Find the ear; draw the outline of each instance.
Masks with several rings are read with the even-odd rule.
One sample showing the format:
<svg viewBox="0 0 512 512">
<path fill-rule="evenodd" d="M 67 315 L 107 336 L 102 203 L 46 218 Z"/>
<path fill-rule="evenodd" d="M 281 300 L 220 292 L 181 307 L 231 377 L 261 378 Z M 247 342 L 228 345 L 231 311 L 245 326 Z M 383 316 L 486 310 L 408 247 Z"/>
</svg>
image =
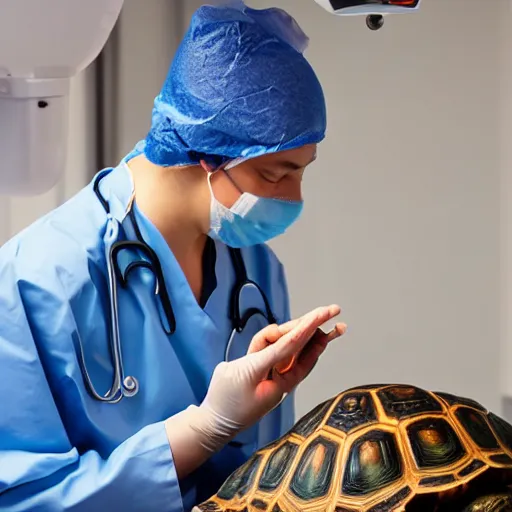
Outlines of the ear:
<svg viewBox="0 0 512 512">
<path fill-rule="evenodd" d="M 226 166 L 231 162 L 227 161 L 223 163 L 218 166 L 213 166 L 215 165 L 210 164 L 203 159 L 200 159 L 199 164 L 200 162 L 200 165 L 206 172 L 210 173 L 214 173 L 221 170 L 225 170 Z"/>
<path fill-rule="evenodd" d="M 201 167 L 208 173 L 212 173 L 215 172 L 216 169 L 211 165 L 207 163 L 204 159 L 201 159 L 199 163 L 200 163 Z"/>
</svg>

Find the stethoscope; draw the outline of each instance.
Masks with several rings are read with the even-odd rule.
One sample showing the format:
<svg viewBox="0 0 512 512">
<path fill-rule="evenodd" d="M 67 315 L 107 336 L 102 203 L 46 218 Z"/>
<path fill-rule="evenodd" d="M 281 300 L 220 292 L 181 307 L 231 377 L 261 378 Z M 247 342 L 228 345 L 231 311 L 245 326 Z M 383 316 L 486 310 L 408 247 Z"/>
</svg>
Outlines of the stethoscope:
<svg viewBox="0 0 512 512">
<path fill-rule="evenodd" d="M 109 345 L 114 373 L 112 385 L 105 395 L 101 395 L 95 388 L 85 363 L 84 348 L 78 333 L 74 332 L 74 340 L 83 377 L 87 388 L 91 396 L 98 401 L 109 403 L 118 403 L 125 397 L 133 397 L 138 393 L 140 385 L 136 377 L 124 373 L 119 325 L 119 313 L 117 289 L 118 284 L 123 288 L 128 287 L 128 276 L 134 269 L 143 268 L 150 270 L 155 278 L 154 294 L 161 307 L 161 325 L 166 335 L 171 336 L 176 331 L 176 320 L 165 282 L 161 265 L 156 253 L 144 240 L 137 223 L 134 210 L 130 205 L 127 212 L 136 240 L 129 240 L 121 229 L 121 223 L 114 219 L 110 213 L 110 206 L 99 190 L 101 179 L 111 171 L 108 169 L 99 173 L 93 184 L 93 189 L 97 197 L 113 224 L 113 236 L 117 240 L 109 247 L 107 259 L 110 312 L 110 334 Z M 231 361 L 234 357 L 237 336 L 243 332 L 251 318 L 260 317 L 268 325 L 276 322 L 266 295 L 257 283 L 248 278 L 241 250 L 228 247 L 235 274 L 235 283 L 230 295 L 229 316 L 232 326 L 232 331 L 225 348 L 224 361 Z M 254 287 L 260 294 L 264 304 L 265 311 L 252 306 L 242 314 L 241 299 L 243 289 L 248 286 Z M 139 256 L 123 268 L 119 263 L 119 255 L 125 251 L 131 251 Z M 117 239 L 124 234 L 125 239 Z"/>
</svg>

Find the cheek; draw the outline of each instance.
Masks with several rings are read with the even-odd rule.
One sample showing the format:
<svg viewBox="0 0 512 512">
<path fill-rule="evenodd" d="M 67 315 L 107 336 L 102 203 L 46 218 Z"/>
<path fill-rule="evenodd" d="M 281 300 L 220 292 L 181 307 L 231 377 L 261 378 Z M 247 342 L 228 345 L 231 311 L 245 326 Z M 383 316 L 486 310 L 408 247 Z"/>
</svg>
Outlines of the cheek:
<svg viewBox="0 0 512 512">
<path fill-rule="evenodd" d="M 222 172 L 216 172 L 211 177 L 211 182 L 213 193 L 216 199 L 227 208 L 231 208 L 240 196 L 240 193 L 228 177 Z"/>
<path fill-rule="evenodd" d="M 300 181 L 292 180 L 288 181 L 284 180 L 278 183 L 274 184 L 266 182 L 260 183 L 259 185 L 252 188 L 251 192 L 258 196 L 279 199 L 298 201 L 302 199 L 301 186 Z"/>
<path fill-rule="evenodd" d="M 294 201 L 298 201 L 302 200 L 302 184 L 301 180 L 294 180 L 293 184 L 292 184 L 288 187 L 287 194 L 286 198 Z"/>
<path fill-rule="evenodd" d="M 278 185 L 275 191 L 274 196 L 279 198 L 286 199 L 294 201 L 298 201 L 302 200 L 302 183 L 301 179 L 295 176 L 289 176 L 281 181 Z"/>
</svg>

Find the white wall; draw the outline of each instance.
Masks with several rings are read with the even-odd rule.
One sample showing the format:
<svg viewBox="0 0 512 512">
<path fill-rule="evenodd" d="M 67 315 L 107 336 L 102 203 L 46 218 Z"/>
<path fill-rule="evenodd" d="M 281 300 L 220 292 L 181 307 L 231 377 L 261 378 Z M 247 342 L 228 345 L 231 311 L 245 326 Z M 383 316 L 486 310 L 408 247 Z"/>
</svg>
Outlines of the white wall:
<svg viewBox="0 0 512 512">
<path fill-rule="evenodd" d="M 512 421 L 512 373 L 510 369 L 512 365 L 512 310 L 512 146 L 511 142 L 512 124 L 512 1 L 508 0 L 506 11 L 502 19 L 502 50 L 501 54 L 502 64 L 501 99 L 501 180 L 500 184 L 501 224 L 501 273 L 500 277 L 501 287 L 501 332 L 502 350 L 501 365 L 502 387 L 504 394 L 504 413 L 508 419 Z"/>
<path fill-rule="evenodd" d="M 154 98 L 160 90 L 168 71 L 169 66 L 180 39 L 183 22 L 182 18 L 181 1 L 157 0 L 150 0 L 143 2 L 139 0 L 125 0 L 119 27 L 120 58 L 118 83 L 119 105 L 116 123 L 117 131 L 117 148 L 118 160 L 127 154 L 138 140 L 145 137 L 150 126 Z M 118 162 L 113 162 L 108 165 L 114 165 Z"/>
<path fill-rule="evenodd" d="M 507 242 L 500 243 L 500 183 L 512 158 L 500 158 L 500 149 L 507 147 L 499 130 L 507 129 L 501 97 L 503 69 L 506 65 L 504 34 L 508 27 L 500 24 L 505 18 L 508 2 L 472 0 L 425 0 L 418 14 L 389 18 L 381 32 L 369 32 L 361 18 L 338 18 L 328 15 L 311 0 L 253 0 L 248 3 L 259 8 L 277 4 L 292 13 L 312 39 L 308 55 L 324 86 L 328 103 L 329 136 L 320 147 L 318 162 L 308 170 L 304 186 L 306 209 L 301 222 L 273 245 L 287 267 L 293 311 L 296 316 L 320 304 L 339 302 L 350 327 L 345 339 L 334 344 L 298 393 L 297 408 L 300 415 L 321 400 L 351 385 L 381 381 L 402 381 L 472 396 L 500 413 L 500 332 L 507 337 L 508 323 L 500 320 L 500 298 L 506 313 L 509 287 L 500 285 L 500 254 L 503 272 L 507 273 Z M 124 37 L 134 53 L 122 66 L 120 153 L 126 152 L 147 129 L 152 100 L 165 76 L 179 28 L 159 14 L 171 4 L 163 0 L 126 0 Z M 81 185 L 91 166 L 92 140 L 85 108 L 89 92 L 71 93 L 74 104 L 69 166 L 64 186 L 40 198 L 13 201 L 8 221 L 0 225 L 0 236 L 18 230 Z M 185 0 L 184 21 L 203 1 Z M 149 6 L 152 22 L 144 24 L 136 12 Z M 86 75 L 76 80 L 75 91 L 86 85 Z M 159 66 L 150 62 L 157 50 Z"/>
<path fill-rule="evenodd" d="M 0 244 L 44 214 L 60 204 L 86 184 L 94 172 L 95 160 L 94 109 L 94 85 L 94 65 L 92 65 L 72 79 L 70 93 L 69 133 L 67 163 L 64 174 L 55 187 L 46 193 L 35 197 L 18 197 L 14 198 L 0 197 Z"/>
</svg>

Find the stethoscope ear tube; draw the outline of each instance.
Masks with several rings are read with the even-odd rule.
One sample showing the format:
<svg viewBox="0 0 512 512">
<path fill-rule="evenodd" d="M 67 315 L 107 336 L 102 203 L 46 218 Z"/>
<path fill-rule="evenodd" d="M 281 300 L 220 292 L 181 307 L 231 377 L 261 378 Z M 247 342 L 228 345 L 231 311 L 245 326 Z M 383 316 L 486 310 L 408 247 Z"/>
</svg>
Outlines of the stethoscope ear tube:
<svg viewBox="0 0 512 512">
<path fill-rule="evenodd" d="M 231 295 L 230 308 L 230 320 L 232 321 L 233 329 L 240 333 L 244 330 L 245 323 L 241 313 L 240 300 L 243 288 L 247 285 L 253 285 L 258 291 L 264 302 L 267 317 L 269 324 L 276 323 L 276 320 L 271 309 L 269 302 L 266 295 L 258 284 L 248 278 L 244 262 L 240 250 L 233 248 L 229 248 L 230 255 L 233 263 L 236 278 L 235 281 L 235 286 Z"/>
<path fill-rule="evenodd" d="M 112 265 L 117 278 L 123 287 L 127 287 L 127 281 L 129 273 L 136 268 L 146 268 L 154 274 L 156 281 L 154 293 L 159 299 L 169 328 L 162 321 L 162 326 L 167 335 L 173 335 L 176 329 L 176 321 L 173 309 L 168 294 L 163 273 L 158 257 L 152 248 L 145 243 L 138 241 L 129 241 L 125 240 L 115 242 L 110 251 L 110 257 L 112 261 Z M 137 250 L 143 253 L 149 262 L 141 259 L 129 263 L 123 273 L 118 263 L 118 255 L 121 250 Z"/>
</svg>

